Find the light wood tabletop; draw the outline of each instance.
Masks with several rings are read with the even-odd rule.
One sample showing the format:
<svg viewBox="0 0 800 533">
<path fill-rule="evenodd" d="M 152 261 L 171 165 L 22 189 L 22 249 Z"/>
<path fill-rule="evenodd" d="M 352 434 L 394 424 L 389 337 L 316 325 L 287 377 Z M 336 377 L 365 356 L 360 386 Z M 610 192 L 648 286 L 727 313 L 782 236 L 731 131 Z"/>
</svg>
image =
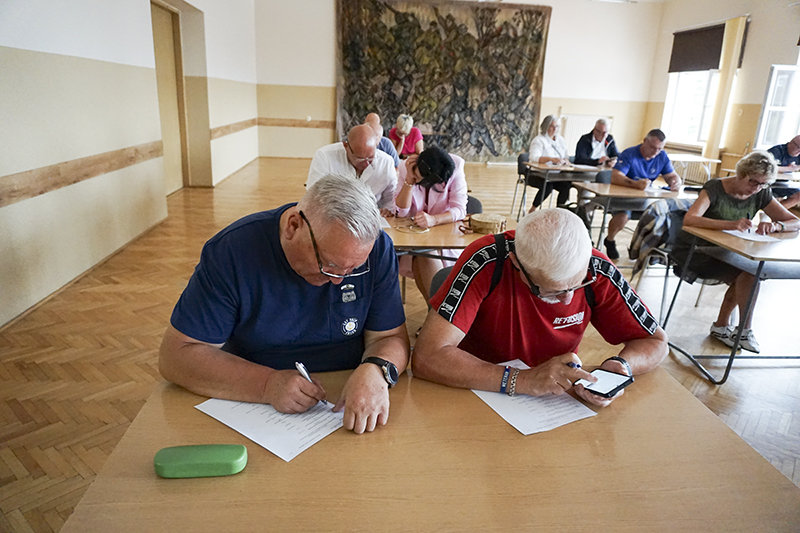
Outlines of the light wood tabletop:
<svg viewBox="0 0 800 533">
<path fill-rule="evenodd" d="M 682 191 L 670 191 L 660 187 L 667 184 L 661 180 L 656 180 L 658 187 L 649 187 L 643 190 L 614 184 L 596 183 L 575 183 L 574 186 L 578 189 L 593 193 L 598 197 L 607 198 L 643 199 L 674 198 L 696 198 L 698 194 Z"/>
<path fill-rule="evenodd" d="M 798 232 L 774 233 L 769 235 L 779 240 L 771 242 L 750 241 L 718 230 L 690 227 L 683 227 L 684 231 L 697 236 L 709 242 L 754 261 L 800 262 L 800 240 Z"/>
<path fill-rule="evenodd" d="M 532 169 L 542 171 L 586 173 L 595 173 L 608 168 L 596 166 L 571 164 L 567 165 L 554 165 L 543 163 L 525 162 L 525 165 Z"/>
<path fill-rule="evenodd" d="M 411 250 L 418 249 L 464 249 L 470 244 L 484 235 L 477 233 L 464 233 L 458 227 L 467 225 L 462 221 L 435 226 L 423 232 L 415 226 L 410 218 L 390 217 L 386 219 L 391 227 L 383 229 L 392 239 L 395 249 Z M 516 228 L 516 221 L 507 217 L 506 225 L 507 230 Z"/>
<path fill-rule="evenodd" d="M 189 531 L 197 532 L 308 531 L 617 531 L 796 531 L 800 520 L 800 491 L 661 368 L 637 378 L 621 398 L 595 416 L 545 433 L 522 436 L 468 390 L 453 389 L 404 376 L 392 391 L 389 424 L 361 437 L 341 428 L 288 463 L 192 407 L 205 399 L 172 385 L 161 383 L 147 402 L 64 527 L 62 532 Z M 153 456 L 162 447 L 206 443 L 246 444 L 250 460 L 242 473 L 230 477 L 160 480 L 153 469 Z M 348 373 L 318 374 L 332 400 L 337 396 Z"/>
</svg>

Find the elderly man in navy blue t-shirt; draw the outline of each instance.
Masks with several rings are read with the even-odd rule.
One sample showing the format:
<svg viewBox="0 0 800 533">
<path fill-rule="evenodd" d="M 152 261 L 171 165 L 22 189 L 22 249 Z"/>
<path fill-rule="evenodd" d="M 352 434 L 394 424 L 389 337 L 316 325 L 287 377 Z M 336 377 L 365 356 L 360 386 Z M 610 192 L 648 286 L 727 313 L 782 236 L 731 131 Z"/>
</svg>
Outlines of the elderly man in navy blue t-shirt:
<svg viewBox="0 0 800 533">
<path fill-rule="evenodd" d="M 681 179 L 675 171 L 666 152 L 663 151 L 666 141 L 665 134 L 659 129 L 652 129 L 646 136 L 641 144 L 625 149 L 619 156 L 617 163 L 612 171 L 611 182 L 613 184 L 644 190 L 660 175 L 674 192 L 680 189 Z M 642 211 L 646 208 L 647 201 L 635 199 L 631 201 L 616 200 L 611 205 L 612 217 L 608 225 L 608 233 L 604 243 L 609 258 L 615 260 L 620 257 L 616 246 L 615 237 L 624 227 L 631 215 L 631 210 Z"/>
<path fill-rule="evenodd" d="M 389 407 L 389 389 L 408 365 L 409 346 L 398 282 L 398 265 L 391 240 L 380 228 L 380 215 L 372 191 L 360 181 L 338 176 L 325 176 L 315 183 L 299 203 L 249 215 L 230 225 L 206 243 L 195 271 L 175 308 L 160 349 L 159 370 L 166 379 L 201 395 L 240 401 L 266 403 L 285 413 L 304 412 L 326 396 L 317 379 L 307 380 L 294 366 L 301 361 L 312 373 L 354 368 L 333 410 L 344 410 L 344 426 L 361 434 L 387 422 Z"/>
</svg>

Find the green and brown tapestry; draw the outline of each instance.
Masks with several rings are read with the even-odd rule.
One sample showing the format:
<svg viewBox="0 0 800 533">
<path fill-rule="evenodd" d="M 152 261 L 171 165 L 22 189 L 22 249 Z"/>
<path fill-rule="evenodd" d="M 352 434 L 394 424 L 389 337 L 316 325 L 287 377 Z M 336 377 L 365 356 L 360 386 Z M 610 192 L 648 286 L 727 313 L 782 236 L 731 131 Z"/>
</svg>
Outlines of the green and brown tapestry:
<svg viewBox="0 0 800 533">
<path fill-rule="evenodd" d="M 372 111 L 380 114 L 387 135 L 399 114 L 410 114 L 421 131 L 441 134 L 430 137 L 447 150 L 472 161 L 514 159 L 519 152 L 526 151 L 531 138 L 538 132 L 544 55 L 551 8 L 546 6 L 460 2 L 423 2 L 384 0 L 338 0 L 339 64 L 337 84 L 337 130 L 342 135 Z"/>
</svg>

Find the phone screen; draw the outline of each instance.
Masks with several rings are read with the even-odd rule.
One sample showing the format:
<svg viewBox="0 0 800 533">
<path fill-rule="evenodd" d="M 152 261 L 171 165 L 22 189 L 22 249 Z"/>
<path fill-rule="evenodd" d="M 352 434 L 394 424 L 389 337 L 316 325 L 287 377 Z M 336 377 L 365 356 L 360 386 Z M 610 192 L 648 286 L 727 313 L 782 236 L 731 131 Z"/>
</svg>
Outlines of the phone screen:
<svg viewBox="0 0 800 533">
<path fill-rule="evenodd" d="M 590 373 L 598 379 L 594 384 L 584 379 L 577 380 L 574 384 L 581 384 L 588 390 L 601 396 L 608 397 L 615 395 L 618 391 L 627 386 L 634 381 L 633 377 L 608 371 L 601 369 L 595 369 Z"/>
</svg>

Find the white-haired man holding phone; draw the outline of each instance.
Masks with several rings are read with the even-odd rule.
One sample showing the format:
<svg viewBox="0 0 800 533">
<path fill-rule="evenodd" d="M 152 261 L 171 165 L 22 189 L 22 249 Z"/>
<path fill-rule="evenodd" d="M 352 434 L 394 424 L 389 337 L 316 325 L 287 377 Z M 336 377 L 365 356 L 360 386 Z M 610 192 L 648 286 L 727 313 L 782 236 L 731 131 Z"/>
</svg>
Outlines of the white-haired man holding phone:
<svg viewBox="0 0 800 533">
<path fill-rule="evenodd" d="M 645 373 L 658 366 L 668 352 L 667 337 L 649 311 L 611 261 L 592 246 L 584 225 L 578 217 L 565 209 L 548 209 L 527 214 L 516 230 L 480 238 L 466 249 L 431 302 L 432 306 L 415 347 L 412 365 L 414 376 L 451 386 L 536 396 L 565 393 L 579 379 L 597 381 L 582 366 L 577 350 L 590 321 L 609 344 L 624 344 L 619 354 L 604 361 L 599 368 L 628 375 Z M 581 385 L 575 385 L 576 394 L 588 402 L 602 407 L 623 393 L 607 398 L 589 392 Z M 531 369 L 522 371 L 497 364 L 520 358 Z"/>
</svg>

